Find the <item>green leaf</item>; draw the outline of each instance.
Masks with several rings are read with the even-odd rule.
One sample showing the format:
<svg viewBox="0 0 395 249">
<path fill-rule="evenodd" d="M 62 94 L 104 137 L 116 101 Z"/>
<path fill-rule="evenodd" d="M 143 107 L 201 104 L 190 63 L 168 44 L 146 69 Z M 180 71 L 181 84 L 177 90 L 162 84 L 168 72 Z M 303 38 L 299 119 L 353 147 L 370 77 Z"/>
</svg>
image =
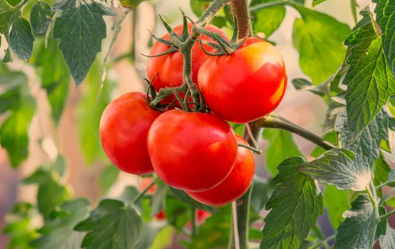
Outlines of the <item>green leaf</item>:
<svg viewBox="0 0 395 249">
<path fill-rule="evenodd" d="M 313 0 L 312 6 L 314 7 L 323 2 L 328 1 L 326 0 Z"/>
<path fill-rule="evenodd" d="M 279 184 L 273 193 L 270 199 L 266 205 L 267 210 L 271 209 L 270 213 L 266 216 L 265 220 L 266 224 L 262 231 L 263 237 L 260 248 L 270 249 L 273 248 L 283 248 L 296 249 L 300 247 L 302 242 L 306 239 L 311 228 L 315 226 L 319 215 L 324 214 L 324 201 L 319 189 L 314 180 L 303 174 L 297 172 L 295 167 L 306 162 L 302 157 L 293 157 L 286 160 L 279 165 L 279 174 L 273 179 L 273 183 Z"/>
<path fill-rule="evenodd" d="M 120 0 L 121 3 L 123 7 L 134 9 L 142 2 L 146 0 Z M 110 2 L 106 0 L 106 3 Z M 116 2 L 116 1 L 117 0 L 113 1 Z M 112 2 L 111 0 L 109 1 Z"/>
<path fill-rule="evenodd" d="M 101 51 L 101 42 L 106 36 L 106 25 L 103 19 L 103 15 L 115 15 L 115 12 L 109 7 L 101 3 L 94 0 L 67 0 L 69 1 L 60 0 L 53 6 L 53 10 L 62 12 L 61 16 L 57 17 L 53 32 L 54 39 L 60 38 L 59 49 L 62 51 L 64 59 L 68 66 L 71 74 L 77 86 L 82 83 L 94 61 L 97 53 Z"/>
<path fill-rule="evenodd" d="M 395 230 L 388 225 L 390 224 L 387 224 L 386 233 L 385 235 L 380 236 L 379 242 L 380 240 L 380 245 L 381 249 L 391 249 L 395 248 Z"/>
<path fill-rule="evenodd" d="M 59 42 L 51 39 L 47 42 L 49 43 L 46 49 L 43 44 L 37 60 L 35 64 L 41 68 L 42 88 L 46 90 L 48 98 L 52 111 L 52 117 L 56 125 L 58 125 L 60 118 L 66 104 L 69 92 L 69 88 L 70 76 L 68 71 L 67 66 L 60 51 L 57 47 Z"/>
<path fill-rule="evenodd" d="M 356 153 L 360 155 L 367 164 L 372 164 L 373 160 L 378 158 L 380 153 L 380 144 L 383 139 L 388 139 L 388 120 L 386 114 L 383 112 L 379 112 L 378 114 L 362 132 L 358 138 L 352 143 L 352 136 L 350 133 L 351 130 L 346 119 L 343 115 L 336 120 L 340 128 L 342 122 L 343 124 L 342 133 L 340 137 L 340 140 L 343 147 Z"/>
<path fill-rule="evenodd" d="M 360 12 L 363 17 L 352 34 L 346 39 L 345 43 L 348 47 L 348 55 L 345 62 L 349 67 L 344 79 L 343 84 L 348 85 L 347 94 L 346 93 L 348 122 L 350 133 L 350 141 L 353 142 L 369 124 L 379 112 L 390 96 L 395 93 L 395 81 L 394 76 L 390 73 L 390 69 L 387 63 L 382 47 L 382 37 L 376 34 L 370 15 L 369 9 L 367 8 Z"/>
<path fill-rule="evenodd" d="M 372 238 L 372 233 L 375 233 L 377 225 L 377 220 L 373 206 L 368 196 L 366 195 L 359 195 L 357 199 L 351 204 L 352 208 L 344 213 L 343 215 L 346 219 L 339 227 L 337 230 L 336 241 L 334 249 L 361 248 L 368 248 L 370 243 L 369 242 Z"/>
<path fill-rule="evenodd" d="M 227 205 L 219 210 L 219 213 L 211 216 L 200 226 L 197 234 L 192 237 L 192 241 L 188 248 L 191 249 L 196 249 L 219 248 L 227 248 L 229 240 L 230 231 L 231 225 L 231 205 Z"/>
<path fill-rule="evenodd" d="M 130 204 L 139 193 L 139 191 L 133 186 L 127 186 L 122 193 L 122 195 L 115 199 L 122 202 L 126 205 Z M 139 204 L 141 203 L 136 203 L 137 206 L 141 205 Z"/>
<path fill-rule="evenodd" d="M 375 240 L 379 239 L 379 237 L 386 234 L 387 223 L 387 219 L 383 219 L 378 223 L 375 236 Z M 382 206 L 379 206 L 378 209 L 380 217 L 381 215 L 385 215 L 387 212 L 386 213 L 386 208 Z"/>
<path fill-rule="evenodd" d="M 327 185 L 325 188 L 324 197 L 325 205 L 327 209 L 329 219 L 334 229 L 337 229 L 340 224 L 345 220 L 342 216 L 343 213 L 350 208 L 349 191 L 341 191 L 337 190 L 337 188 L 333 186 Z"/>
<path fill-rule="evenodd" d="M 0 145 L 7 151 L 9 159 L 11 166 L 15 168 L 19 166 L 21 162 L 28 158 L 28 147 L 29 143 L 28 130 L 30 123 L 34 114 L 35 108 L 35 104 L 34 100 L 30 97 L 25 96 L 23 102 L 19 98 L 19 103 L 17 107 L 13 109 L 12 113 L 3 123 L 0 129 Z"/>
<path fill-rule="evenodd" d="M 155 221 L 150 221 L 152 222 L 144 223 L 141 230 L 140 236 L 137 243 L 133 248 L 136 249 L 145 249 L 150 248 L 155 239 L 156 235 L 165 228 L 168 224 L 166 221 L 159 222 Z"/>
<path fill-rule="evenodd" d="M 171 224 L 177 231 L 181 232 L 186 224 L 191 220 L 191 207 L 183 202 L 176 198 L 166 198 L 165 213 L 167 219 Z"/>
<path fill-rule="evenodd" d="M 110 165 L 106 167 L 105 167 L 100 174 L 99 180 L 99 184 L 103 192 L 107 192 L 116 181 L 120 172 L 120 170 L 116 167 L 114 165 Z"/>
<path fill-rule="evenodd" d="M 118 8 L 122 7 L 122 5 L 120 1 L 121 0 L 104 0 L 107 5 Z"/>
<path fill-rule="evenodd" d="M 263 208 L 267 202 L 270 198 L 271 195 L 275 188 L 275 186 L 271 183 L 267 181 L 256 176 L 254 178 L 252 191 L 251 196 L 251 206 L 255 212 L 259 214 L 259 213 Z"/>
<path fill-rule="evenodd" d="M 162 210 L 165 208 L 165 201 L 167 190 L 167 185 L 162 181 L 157 181 L 157 187 L 155 192 L 152 198 L 151 211 L 151 217 L 155 216 L 157 214 Z"/>
<path fill-rule="evenodd" d="M 387 176 L 389 180 L 388 174 L 391 172 L 391 168 L 390 167 L 381 154 L 380 157 L 376 160 L 374 162 L 374 179 L 373 181 L 375 186 L 377 186 L 381 184 L 382 183 L 387 182 Z M 382 197 L 382 193 L 381 189 L 379 190 L 377 190 L 379 197 Z"/>
<path fill-rule="evenodd" d="M 9 46 L 8 48 L 3 51 L 5 51 L 5 55 L 3 59 L 3 62 L 6 63 L 13 62 L 13 58 L 11 49 Z"/>
<path fill-rule="evenodd" d="M 142 220 L 137 210 L 131 205 L 126 206 L 120 201 L 107 199 L 101 201 L 98 207 L 92 211 L 89 218 L 79 223 L 75 228 L 76 231 L 89 231 L 87 235 L 84 238 L 81 247 L 89 249 L 130 249 L 137 243 L 140 233 L 142 225 Z"/>
<path fill-rule="evenodd" d="M 302 78 L 297 78 L 292 80 L 292 84 L 293 84 L 296 90 L 301 91 L 309 91 L 315 94 L 320 96 L 324 96 L 326 93 L 326 85 L 322 85 L 316 86 L 307 80 Z"/>
<path fill-rule="evenodd" d="M 3 34 L 8 33 L 8 31 L 13 21 L 15 13 L 16 13 L 17 9 L 16 9 L 9 4 L 6 0 L 0 0 L 0 33 Z"/>
<path fill-rule="evenodd" d="M 14 20 L 11 32 L 10 33 L 10 46 L 13 52 L 19 56 L 22 60 L 29 61 L 33 51 L 33 46 L 34 38 L 31 31 L 30 23 L 24 18 L 20 15 L 17 15 Z"/>
<path fill-rule="evenodd" d="M 77 125 L 79 138 L 82 151 L 87 165 L 91 165 L 96 160 L 101 160 L 106 161 L 108 159 L 103 150 L 99 134 L 99 125 L 101 116 L 105 108 L 112 100 L 111 95 L 115 85 L 115 83 L 108 80 L 104 81 L 102 90 L 98 98 L 100 76 L 102 67 L 99 62 L 99 60 L 96 60 L 92 67 L 85 83 L 79 87 L 82 97 L 82 98 L 79 102 L 77 109 L 77 118 L 78 120 Z"/>
<path fill-rule="evenodd" d="M 337 136 L 336 132 L 331 132 L 324 134 L 323 139 L 333 144 L 336 144 L 337 142 Z M 318 146 L 311 152 L 311 156 L 315 158 L 316 158 L 325 153 L 327 151 L 325 150 L 319 146 Z"/>
<path fill-rule="evenodd" d="M 261 9 L 257 11 L 252 11 L 251 14 L 253 23 L 253 27 L 254 33 L 263 33 L 266 39 L 268 37 L 279 28 L 284 19 L 286 14 L 286 10 L 284 6 L 274 6 L 267 8 Z M 275 1 L 277 0 L 253 0 L 251 3 L 251 7 L 262 3 L 266 3 Z"/>
<path fill-rule="evenodd" d="M 210 212 L 211 213 L 217 213 L 218 211 L 219 210 L 215 207 L 206 205 L 199 202 L 193 199 L 189 196 L 182 190 L 173 188 L 169 186 L 170 189 L 174 196 L 183 202 L 197 209 L 199 209 Z"/>
<path fill-rule="evenodd" d="M 343 62 L 345 53 L 345 49 L 342 43 L 350 32 L 350 30 L 348 26 L 325 14 L 318 12 L 297 5 L 293 6 L 298 10 L 302 17 L 295 20 L 293 31 L 293 45 L 300 54 L 299 61 L 300 66 L 303 72 L 310 77 L 315 85 L 317 85 L 323 82 L 338 69 Z M 332 31 L 336 29 L 336 33 Z"/>
<path fill-rule="evenodd" d="M 31 10 L 30 19 L 31 25 L 33 29 L 36 33 L 43 34 L 45 33 L 48 28 L 49 25 L 52 21 L 52 16 L 53 16 L 52 12 L 51 7 L 48 3 L 40 1 L 38 1 L 32 6 Z"/>
<path fill-rule="evenodd" d="M 279 129 L 264 129 L 263 134 L 263 138 L 269 143 L 265 152 L 266 162 L 266 167 L 272 176 L 275 176 L 278 172 L 277 166 L 284 160 L 292 156 L 301 156 L 303 155 L 295 143 L 291 132 Z"/>
<path fill-rule="evenodd" d="M 364 191 L 371 181 L 371 172 L 369 164 L 364 163 L 361 157 L 357 153 L 352 160 L 346 153 L 350 153 L 346 150 L 337 148 L 329 151 L 325 154 L 313 161 L 305 163 L 299 166 L 297 170 L 307 175 L 320 182 L 335 186 L 340 190 L 344 190 L 348 189 L 356 191 Z"/>
<path fill-rule="evenodd" d="M 87 217 L 88 213 L 88 209 L 89 203 L 86 199 L 78 199 L 64 203 L 60 208 L 60 211 L 54 212 L 39 231 L 41 233 L 41 237 L 31 242 L 31 246 L 35 248 L 44 249 L 51 249 L 55 248 L 60 249 L 71 249 L 80 248 L 83 236 L 83 233 L 77 232 L 73 230 L 76 224 Z"/>
<path fill-rule="evenodd" d="M 376 19 L 381 29 L 383 39 L 383 43 L 384 53 L 388 61 L 389 66 L 391 69 L 394 76 L 395 74 L 395 39 L 394 41 L 395 28 L 394 24 L 395 20 L 395 4 L 393 1 L 385 0 L 373 0 L 377 5 L 375 9 L 375 13 L 377 14 Z"/>
</svg>

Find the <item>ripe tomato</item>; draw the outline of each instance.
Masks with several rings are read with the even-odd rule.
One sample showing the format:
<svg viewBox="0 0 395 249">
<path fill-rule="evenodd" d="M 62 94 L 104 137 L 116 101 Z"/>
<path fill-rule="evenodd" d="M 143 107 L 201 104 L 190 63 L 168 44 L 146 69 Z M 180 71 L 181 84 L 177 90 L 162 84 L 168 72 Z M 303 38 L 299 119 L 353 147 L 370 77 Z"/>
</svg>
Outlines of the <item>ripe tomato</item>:
<svg viewBox="0 0 395 249">
<path fill-rule="evenodd" d="M 286 90 L 287 78 L 285 67 L 281 54 L 269 43 L 256 38 L 248 38 L 240 48 L 230 55 L 218 56 L 209 56 L 201 65 L 198 75 L 198 85 L 202 92 L 205 101 L 208 107 L 216 114 L 220 117 L 232 122 L 239 123 L 246 123 L 257 119 L 272 112 L 280 103 Z"/>
<path fill-rule="evenodd" d="M 152 173 L 153 169 L 149 157 L 146 145 L 148 131 L 152 122 L 162 113 L 149 107 L 144 93 L 132 92 L 123 95 L 114 100 L 107 106 L 102 115 L 100 122 L 100 135 L 102 146 L 110 161 L 122 171 L 133 174 L 145 174 Z"/>
<path fill-rule="evenodd" d="M 230 174 L 226 177 L 224 181 L 217 186 L 213 188 L 203 192 L 196 192 L 186 191 L 187 194 L 196 200 L 200 202 L 208 205 L 217 206 L 222 206 L 227 204 L 241 197 L 248 189 L 252 183 L 254 175 L 255 169 L 255 161 L 253 153 L 249 150 L 242 147 L 238 147 L 238 152 L 236 161 L 234 166 Z M 246 141 L 238 135 L 236 133 L 236 139 L 238 143 L 242 143 L 248 145 Z"/>
<path fill-rule="evenodd" d="M 150 157 L 155 171 L 162 180 L 169 185 L 175 188 L 194 191 L 203 191 L 214 187 L 224 180 L 233 167 L 237 153 L 237 145 L 235 135 L 228 123 L 213 114 L 201 113 L 190 113 L 179 110 L 172 110 L 163 114 L 157 119 L 153 123 L 149 131 L 147 144 Z"/>
<path fill-rule="evenodd" d="M 159 91 L 159 89 L 172 86 L 175 87 L 182 85 L 183 80 L 182 76 L 183 72 L 183 55 L 177 51 L 172 53 L 157 57 L 152 57 L 148 58 L 147 67 L 147 74 L 149 79 L 152 79 L 156 73 L 156 75 L 152 83 L 156 91 Z M 197 83 L 197 76 L 199 68 L 202 62 L 207 56 L 201 48 L 198 42 L 194 44 L 192 51 L 192 78 L 193 82 Z M 160 54 L 168 50 L 171 47 L 156 40 L 150 52 L 150 56 Z M 209 24 L 206 29 L 213 32 L 217 32 L 228 41 L 227 35 L 220 29 Z M 174 32 L 181 36 L 183 29 L 183 24 L 174 27 Z M 171 103 L 175 98 L 172 94 L 161 103 Z M 212 42 L 214 41 L 207 36 L 201 35 L 199 39 Z M 203 45 L 206 50 L 211 52 L 214 50 L 207 45 Z M 168 33 L 161 38 L 166 40 L 170 40 Z M 193 26 L 190 22 L 188 26 L 190 32 Z M 181 97 L 185 97 L 182 94 Z"/>
</svg>

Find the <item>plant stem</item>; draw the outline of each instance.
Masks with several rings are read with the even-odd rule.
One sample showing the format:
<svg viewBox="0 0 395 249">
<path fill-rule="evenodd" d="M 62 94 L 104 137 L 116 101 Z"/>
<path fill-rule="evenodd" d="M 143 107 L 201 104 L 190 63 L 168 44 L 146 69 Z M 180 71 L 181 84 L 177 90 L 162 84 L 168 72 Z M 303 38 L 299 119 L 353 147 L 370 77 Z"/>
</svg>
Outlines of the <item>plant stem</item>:
<svg viewBox="0 0 395 249">
<path fill-rule="evenodd" d="M 196 214 L 197 216 L 196 210 L 197 209 L 193 208 L 191 209 L 192 213 L 191 216 L 192 214 L 192 236 L 195 236 L 197 234 L 198 224 L 197 226 Z"/>
<path fill-rule="evenodd" d="M 327 238 L 323 240 L 318 241 L 309 247 L 310 248 L 315 248 L 320 245 L 328 246 L 327 242 L 328 244 L 328 242 L 336 237 L 336 234 L 334 234 L 332 235 Z"/>
<path fill-rule="evenodd" d="M 307 130 L 304 129 L 298 126 L 276 114 L 272 113 L 265 117 L 258 120 L 254 122 L 256 125 L 262 128 L 273 128 L 286 130 L 296 134 L 316 144 L 326 150 L 329 150 L 335 148 L 336 146 L 316 135 Z"/>
<path fill-rule="evenodd" d="M 395 188 L 394 188 L 388 192 L 383 198 L 381 198 L 380 203 L 381 205 L 384 201 L 385 203 L 385 200 L 389 197 L 395 192 Z"/>
<path fill-rule="evenodd" d="M 392 209 L 389 213 L 383 214 L 385 215 L 380 216 L 378 222 L 382 221 L 382 220 L 386 219 L 394 214 L 395 214 L 395 208 L 393 211 Z"/>
<path fill-rule="evenodd" d="M 387 181 L 383 183 L 382 184 L 375 187 L 376 190 L 378 190 L 390 183 L 391 182 Z"/>
<path fill-rule="evenodd" d="M 231 1 L 232 12 L 235 14 L 238 26 L 238 30 L 239 30 L 238 34 L 238 38 L 240 39 L 244 38 L 247 34 L 248 32 L 252 32 L 253 31 L 251 21 L 250 13 L 248 3 L 248 1 L 244 0 L 235 0 Z"/>
<path fill-rule="evenodd" d="M 375 190 L 375 186 L 373 185 L 373 181 L 370 181 L 369 187 L 366 187 L 368 194 L 373 206 L 375 214 L 375 218 L 378 219 L 380 215 L 379 214 L 377 201 L 377 195 Z M 374 230 L 370 235 L 369 246 L 368 248 L 373 248 L 374 246 L 375 240 L 375 236 L 376 234 Z"/>
<path fill-rule="evenodd" d="M 259 155 L 262 153 L 262 150 L 255 148 L 251 146 L 239 143 L 238 146 L 241 147 L 248 149 L 254 152 Z"/>
<path fill-rule="evenodd" d="M 131 202 L 133 204 L 137 203 L 139 200 L 143 198 L 145 194 L 150 188 L 156 184 L 156 180 L 153 180 L 141 193 L 134 198 Z"/>
</svg>

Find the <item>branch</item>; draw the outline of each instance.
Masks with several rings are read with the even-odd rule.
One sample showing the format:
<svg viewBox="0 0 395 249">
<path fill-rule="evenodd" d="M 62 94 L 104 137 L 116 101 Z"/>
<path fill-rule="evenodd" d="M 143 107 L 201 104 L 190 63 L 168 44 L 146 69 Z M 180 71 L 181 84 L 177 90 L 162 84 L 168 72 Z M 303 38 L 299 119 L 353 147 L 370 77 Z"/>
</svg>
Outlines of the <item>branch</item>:
<svg viewBox="0 0 395 249">
<path fill-rule="evenodd" d="M 243 38 L 247 35 L 248 31 L 252 32 L 253 31 L 251 21 L 249 8 L 248 10 L 248 1 L 242 0 L 232 0 L 231 3 L 232 11 L 236 17 L 237 22 L 239 31 L 238 36 L 239 40 Z"/>
<path fill-rule="evenodd" d="M 298 126 L 276 114 L 272 113 L 265 117 L 258 120 L 254 122 L 255 125 L 262 128 L 270 128 L 281 129 L 289 131 L 298 135 L 312 142 L 326 150 L 329 150 L 335 148 L 336 146 L 316 135 L 305 129 Z"/>
</svg>

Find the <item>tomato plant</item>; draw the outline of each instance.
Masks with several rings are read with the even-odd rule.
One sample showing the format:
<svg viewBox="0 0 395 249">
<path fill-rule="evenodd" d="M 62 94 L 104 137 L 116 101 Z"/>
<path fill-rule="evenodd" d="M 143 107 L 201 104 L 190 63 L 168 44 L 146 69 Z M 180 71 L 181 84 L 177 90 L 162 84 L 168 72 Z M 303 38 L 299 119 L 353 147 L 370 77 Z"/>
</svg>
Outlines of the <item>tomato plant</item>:
<svg viewBox="0 0 395 249">
<path fill-rule="evenodd" d="M 394 214 L 395 170 L 394 134 L 395 130 L 395 4 L 393 0 L 189 0 L 113 0 L 109 1 L 53 0 L 0 0 L 0 43 L 4 49 L 0 66 L 0 223 L 1 231 L 0 248 L 19 249 L 149 249 L 179 248 L 198 249 L 273 249 L 315 249 L 319 248 L 350 249 L 395 248 Z"/>
</svg>

